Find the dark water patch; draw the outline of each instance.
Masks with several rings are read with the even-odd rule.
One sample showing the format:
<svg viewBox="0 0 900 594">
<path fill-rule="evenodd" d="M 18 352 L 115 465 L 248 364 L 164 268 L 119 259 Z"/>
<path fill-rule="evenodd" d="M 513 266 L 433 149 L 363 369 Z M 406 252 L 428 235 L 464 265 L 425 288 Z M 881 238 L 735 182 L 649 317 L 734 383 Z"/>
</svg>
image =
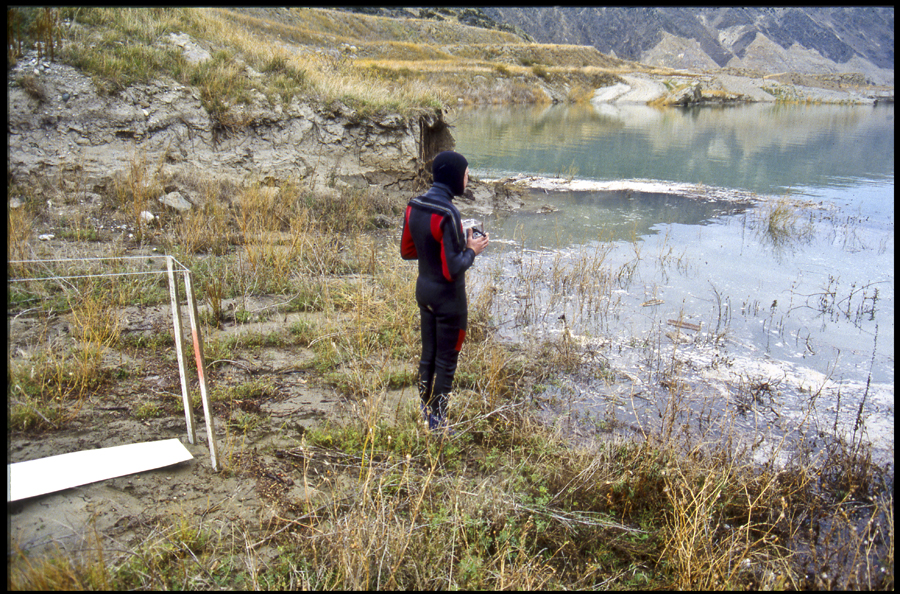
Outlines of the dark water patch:
<svg viewBox="0 0 900 594">
<path fill-rule="evenodd" d="M 673 193 L 647 192 L 632 189 L 597 191 L 558 191 L 550 192 L 540 189 L 531 189 L 527 197 L 527 207 L 515 212 L 494 214 L 486 218 L 485 224 L 493 239 L 516 241 L 530 249 L 554 249 L 594 241 L 632 241 L 638 238 L 658 234 L 660 224 L 705 225 L 720 217 L 744 213 L 748 207 L 747 203 L 715 198 L 701 199 Z"/>
</svg>

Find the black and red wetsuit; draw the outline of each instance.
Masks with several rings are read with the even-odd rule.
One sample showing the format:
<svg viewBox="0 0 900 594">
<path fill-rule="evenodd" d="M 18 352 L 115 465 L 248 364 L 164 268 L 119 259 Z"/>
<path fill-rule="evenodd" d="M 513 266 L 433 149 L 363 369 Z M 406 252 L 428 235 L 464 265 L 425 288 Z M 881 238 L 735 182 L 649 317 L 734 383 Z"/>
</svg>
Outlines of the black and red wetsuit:
<svg viewBox="0 0 900 594">
<path fill-rule="evenodd" d="M 422 354 L 419 372 L 419 393 L 423 402 L 439 421 L 445 419 L 447 398 L 450 392 L 467 326 L 467 303 L 465 281 L 465 272 L 474 262 L 476 253 L 467 246 L 459 211 L 452 203 L 451 187 L 436 182 L 427 193 L 411 200 L 406 211 L 401 241 L 401 256 L 406 260 L 418 259 L 418 273 L 416 297 L 421 313 Z"/>
</svg>

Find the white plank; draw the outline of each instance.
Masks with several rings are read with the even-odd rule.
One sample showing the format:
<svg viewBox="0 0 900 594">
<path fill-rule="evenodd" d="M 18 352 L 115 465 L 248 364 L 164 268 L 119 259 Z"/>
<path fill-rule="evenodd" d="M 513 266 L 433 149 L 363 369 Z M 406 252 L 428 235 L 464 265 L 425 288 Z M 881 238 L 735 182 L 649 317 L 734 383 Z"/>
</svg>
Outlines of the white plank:
<svg viewBox="0 0 900 594">
<path fill-rule="evenodd" d="M 167 466 L 192 459 L 192 455 L 177 438 L 165 440 L 132 444 L 63 454 L 30 461 L 8 464 L 8 502 L 50 493 L 99 481 Z"/>
</svg>

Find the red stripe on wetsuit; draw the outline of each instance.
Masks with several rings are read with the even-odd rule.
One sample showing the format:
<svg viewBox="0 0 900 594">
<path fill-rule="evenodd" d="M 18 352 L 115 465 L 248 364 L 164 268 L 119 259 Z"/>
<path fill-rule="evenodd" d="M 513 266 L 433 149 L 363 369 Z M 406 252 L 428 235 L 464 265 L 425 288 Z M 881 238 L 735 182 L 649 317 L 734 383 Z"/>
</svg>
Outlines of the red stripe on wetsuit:
<svg viewBox="0 0 900 594">
<path fill-rule="evenodd" d="M 440 243 L 440 252 L 442 267 L 442 272 L 445 279 L 450 282 L 454 280 L 449 271 L 444 243 L 442 224 L 444 217 L 438 214 L 431 214 L 430 226 L 432 235 L 435 240 Z"/>
<path fill-rule="evenodd" d="M 466 334 L 466 329 L 460 329 L 458 339 L 454 349 L 458 352 L 461 351 L 465 338 Z"/>
<path fill-rule="evenodd" d="M 412 209 L 411 205 L 407 207 L 405 215 L 405 223 L 401 241 L 401 256 L 405 259 L 417 259 L 418 256 L 415 244 L 409 228 L 409 220 Z"/>
</svg>

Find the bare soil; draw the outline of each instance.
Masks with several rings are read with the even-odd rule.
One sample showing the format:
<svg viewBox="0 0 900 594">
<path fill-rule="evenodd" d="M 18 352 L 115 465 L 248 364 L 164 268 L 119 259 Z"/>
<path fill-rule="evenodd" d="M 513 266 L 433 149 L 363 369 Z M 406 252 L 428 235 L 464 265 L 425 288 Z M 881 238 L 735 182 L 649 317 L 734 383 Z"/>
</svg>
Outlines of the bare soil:
<svg viewBox="0 0 900 594">
<path fill-rule="evenodd" d="M 258 553 L 266 558 L 266 526 L 295 514 L 300 503 L 331 500 L 332 490 L 349 484 L 333 478 L 327 452 L 320 452 L 319 460 L 306 464 L 306 476 L 321 479 L 304 485 L 299 459 L 290 452 L 301 445 L 304 432 L 322 419 L 347 413 L 353 407 L 311 371 L 300 368 L 313 356 L 309 349 L 265 347 L 242 351 L 238 359 L 226 362 L 207 361 L 210 387 L 238 384 L 256 376 L 270 379 L 275 389 L 261 398 L 212 403 L 221 470 L 214 473 L 202 407 L 196 406 L 197 442 L 188 443 L 178 370 L 175 362 L 143 361 L 145 373 L 141 377 L 108 382 L 103 391 L 84 400 L 73 417 L 61 430 L 8 433 L 8 463 L 12 463 L 77 451 L 178 437 L 194 457 L 190 461 L 151 471 L 106 480 L 8 504 L 9 554 L 18 549 L 32 553 L 58 547 L 68 552 L 95 548 L 98 534 L 106 550 L 130 551 L 161 524 L 186 517 L 210 523 L 232 523 L 246 528 L 254 542 L 261 541 Z M 10 321 L 9 356 L 22 356 L 39 337 L 64 336 L 69 330 L 65 315 L 58 316 L 47 328 L 23 315 Z M 124 331 L 153 332 L 172 327 L 169 307 L 157 306 L 122 312 L 129 324 Z M 261 322 L 226 325 L 217 333 L 264 332 L 283 327 L 308 314 L 292 313 Z M 262 421 L 244 432 L 226 422 L 236 408 L 255 415 Z M 410 394 L 400 391 L 389 393 L 383 405 L 385 415 L 395 414 Z M 141 403 L 156 402 L 163 413 L 156 418 L 137 418 Z M 249 312 L 272 304 L 273 298 L 258 298 L 245 301 Z M 118 357 L 119 365 L 128 365 L 124 354 Z M 192 381 L 192 394 L 199 394 L 198 385 Z"/>
<path fill-rule="evenodd" d="M 113 371 L 98 393 L 71 403 L 72 417 L 58 429 L 8 431 L 8 464 L 78 451 L 173 438 L 179 438 L 195 458 L 189 461 L 152 471 L 107 480 L 8 504 L 9 554 L 18 549 L 31 553 L 60 548 L 71 552 L 94 547 L 99 534 L 106 550 L 129 551 L 162 523 L 185 516 L 261 530 L 275 520 L 296 515 L 297 502 L 332 501 L 334 489 L 353 488 L 326 464 L 330 453 L 318 451 L 313 461 L 302 461 L 307 476 L 319 476 L 318 482 L 305 484 L 298 478 L 301 462 L 289 453 L 301 445 L 305 431 L 321 421 L 355 413 L 356 404 L 346 399 L 314 370 L 303 367 L 314 356 L 311 350 L 293 345 L 242 348 L 228 361 L 217 361 L 206 352 L 209 391 L 264 378 L 273 387 L 260 397 L 212 402 L 221 471 L 213 471 L 196 373 L 188 371 L 197 429 L 196 444 L 189 444 L 174 344 L 156 349 L 113 349 L 104 356 L 103 369 Z M 54 236 L 30 243 L 30 259 L 161 255 L 159 251 L 139 245 L 125 217 L 83 204 L 71 205 L 54 194 L 45 216 L 31 236 Z M 280 312 L 285 297 L 265 295 L 222 300 L 222 308 L 231 317 L 203 339 L 207 342 L 245 333 L 261 335 L 284 330 L 300 319 L 314 324 L 321 313 Z M 8 362 L 24 361 L 48 344 L 73 345 L 71 312 L 42 312 L 33 303 L 8 311 Z M 122 307 L 117 313 L 123 336 L 152 338 L 173 331 L 170 306 L 164 305 Z M 472 190 L 459 204 L 466 212 L 477 216 L 498 208 L 515 208 L 521 205 L 520 192 L 489 187 L 473 179 Z M 63 237 L 57 222 L 78 215 L 86 217 L 86 224 L 100 233 L 95 241 L 74 241 Z M 417 397 L 408 389 L 388 391 L 379 405 L 383 416 L 392 418 Z M 253 415 L 253 426 L 245 430 L 227 421 L 239 415 Z M 183 307 L 182 322 L 185 327 L 185 356 L 192 360 L 187 312 Z M 236 323 L 233 312 L 239 308 L 254 315 L 251 322 Z M 158 412 L 150 415 L 141 412 L 155 407 Z M 201 315 L 210 305 L 200 302 Z"/>
</svg>

